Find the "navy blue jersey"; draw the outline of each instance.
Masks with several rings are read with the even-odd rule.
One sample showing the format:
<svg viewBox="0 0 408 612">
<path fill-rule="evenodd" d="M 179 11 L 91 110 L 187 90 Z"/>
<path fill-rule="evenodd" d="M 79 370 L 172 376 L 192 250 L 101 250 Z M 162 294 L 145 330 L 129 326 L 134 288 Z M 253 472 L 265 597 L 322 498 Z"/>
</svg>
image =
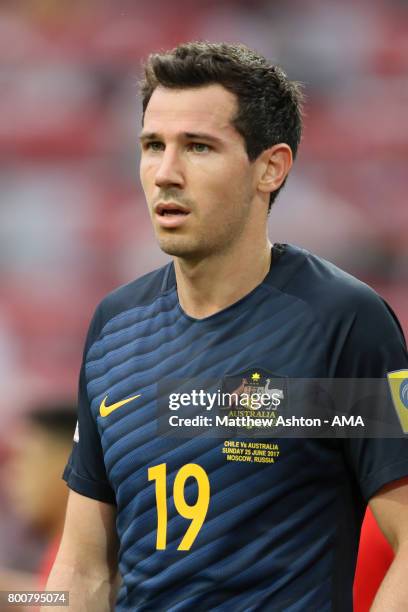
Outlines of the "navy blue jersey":
<svg viewBox="0 0 408 612">
<path fill-rule="evenodd" d="M 205 375 L 224 378 L 246 372 L 270 372 L 283 377 L 314 378 L 339 377 L 384 377 L 387 371 L 408 368 L 407 352 L 400 327 L 390 309 L 372 289 L 331 264 L 295 246 L 274 245 L 270 271 L 262 283 L 232 306 L 199 321 L 187 315 L 179 305 L 173 263 L 112 292 L 97 307 L 87 338 L 80 378 L 79 409 L 79 438 L 74 447 L 63 477 L 77 493 L 117 505 L 117 530 L 120 541 L 119 566 L 123 581 L 116 604 L 117 612 L 211 610 L 302 612 L 307 611 L 352 611 L 352 587 L 360 527 L 367 501 L 385 484 L 408 474 L 408 441 L 403 439 L 263 439 L 270 461 L 229 460 L 228 440 L 199 436 L 187 440 L 157 435 L 157 391 L 160 381 L 172 376 L 182 379 Z"/>
</svg>

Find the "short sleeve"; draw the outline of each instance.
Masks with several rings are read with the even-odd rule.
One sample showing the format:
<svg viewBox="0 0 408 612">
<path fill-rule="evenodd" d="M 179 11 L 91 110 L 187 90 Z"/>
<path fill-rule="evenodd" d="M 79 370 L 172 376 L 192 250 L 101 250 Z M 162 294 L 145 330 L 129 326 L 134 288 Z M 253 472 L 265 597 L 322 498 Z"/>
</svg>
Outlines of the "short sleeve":
<svg viewBox="0 0 408 612">
<path fill-rule="evenodd" d="M 336 378 L 384 378 L 388 372 L 408 368 L 408 357 L 404 337 L 397 318 L 388 305 L 374 292 L 369 291 L 359 303 L 352 326 L 342 350 L 336 370 Z M 408 436 L 398 438 L 352 438 L 343 440 L 346 459 L 358 482 L 362 495 L 367 501 L 385 485 L 408 475 Z"/>
<path fill-rule="evenodd" d="M 62 477 L 71 489 L 82 495 L 104 502 L 115 504 L 115 494 L 107 478 L 100 436 L 90 408 L 87 390 L 85 365 L 87 352 L 95 337 L 98 327 L 99 317 L 98 310 L 93 319 L 88 333 L 80 375 L 78 398 L 78 421 L 73 443 L 72 451 Z"/>
</svg>

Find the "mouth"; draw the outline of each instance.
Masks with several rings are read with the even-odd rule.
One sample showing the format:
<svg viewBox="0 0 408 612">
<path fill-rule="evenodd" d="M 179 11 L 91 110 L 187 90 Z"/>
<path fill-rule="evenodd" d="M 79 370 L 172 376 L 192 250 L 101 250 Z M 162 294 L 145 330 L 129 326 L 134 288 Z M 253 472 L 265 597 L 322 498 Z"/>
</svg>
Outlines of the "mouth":
<svg viewBox="0 0 408 612">
<path fill-rule="evenodd" d="M 158 203 L 154 208 L 155 215 L 158 222 L 160 226 L 167 228 L 177 227 L 181 225 L 186 219 L 189 215 L 191 211 L 184 206 L 177 203 L 171 202 L 167 202 L 165 203 Z"/>
<path fill-rule="evenodd" d="M 187 215 L 191 212 L 187 208 L 177 203 L 167 202 L 169 203 L 160 203 L 155 206 L 155 210 L 156 214 L 162 217 L 172 215 Z"/>
</svg>

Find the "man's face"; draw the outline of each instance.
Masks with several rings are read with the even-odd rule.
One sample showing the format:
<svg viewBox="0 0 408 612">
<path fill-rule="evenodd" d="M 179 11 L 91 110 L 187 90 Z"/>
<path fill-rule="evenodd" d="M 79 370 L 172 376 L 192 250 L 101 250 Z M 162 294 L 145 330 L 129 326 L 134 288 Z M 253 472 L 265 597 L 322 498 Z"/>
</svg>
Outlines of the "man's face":
<svg viewBox="0 0 408 612">
<path fill-rule="evenodd" d="M 16 513 L 31 526 L 45 531 L 52 532 L 64 512 L 67 493 L 67 489 L 61 478 L 61 473 L 71 446 L 70 438 L 62 438 L 40 426 L 29 422 L 14 432 L 12 443 L 12 453 L 7 468 L 5 485 L 11 502 Z"/>
<path fill-rule="evenodd" d="M 256 191 L 254 176 L 254 166 L 248 159 L 243 138 L 232 125 L 232 120 L 238 110 L 235 96 L 220 85 L 215 84 L 202 87 L 177 90 L 159 87 L 154 91 L 146 109 L 141 140 L 142 149 L 140 171 L 140 176 L 157 238 L 161 249 L 171 255 L 188 259 L 198 259 L 224 250 L 240 237 L 251 220 L 253 212 L 252 201 Z"/>
</svg>

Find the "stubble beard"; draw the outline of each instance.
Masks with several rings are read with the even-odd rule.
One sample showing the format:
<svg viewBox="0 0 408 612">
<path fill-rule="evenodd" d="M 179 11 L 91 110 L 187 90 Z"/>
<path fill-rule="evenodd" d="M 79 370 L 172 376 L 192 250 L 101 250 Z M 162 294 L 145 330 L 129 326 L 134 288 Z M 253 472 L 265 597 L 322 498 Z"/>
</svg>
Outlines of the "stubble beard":
<svg viewBox="0 0 408 612">
<path fill-rule="evenodd" d="M 224 253 L 230 249 L 242 235 L 249 221 L 252 197 L 252 192 L 250 190 L 236 193 L 236 201 L 241 203 L 231 212 L 230 216 L 217 223 L 209 222 L 206 227 L 200 226 L 185 233 L 185 228 L 163 229 L 155 226 L 156 239 L 161 250 L 168 255 L 188 261 L 195 262 Z M 159 198 L 165 200 L 174 200 L 189 207 L 194 211 L 197 207 L 196 203 L 186 198 L 181 198 L 178 192 L 169 189 Z M 218 207 L 222 209 L 221 202 Z"/>
<path fill-rule="evenodd" d="M 190 261 L 195 262 L 224 253 L 231 249 L 232 245 L 240 238 L 244 230 L 248 215 L 243 212 L 239 217 L 232 217 L 221 225 L 208 227 L 206 232 L 202 229 L 193 236 L 183 235 L 173 231 L 166 233 L 158 232 L 156 235 L 160 249 L 168 255 Z"/>
<path fill-rule="evenodd" d="M 162 236 L 157 236 L 158 243 L 161 250 L 168 255 L 188 260 L 192 260 L 201 259 L 205 257 L 214 250 L 211 241 L 207 240 L 205 236 L 195 237 L 196 238 L 185 236 L 177 235 Z"/>
</svg>

